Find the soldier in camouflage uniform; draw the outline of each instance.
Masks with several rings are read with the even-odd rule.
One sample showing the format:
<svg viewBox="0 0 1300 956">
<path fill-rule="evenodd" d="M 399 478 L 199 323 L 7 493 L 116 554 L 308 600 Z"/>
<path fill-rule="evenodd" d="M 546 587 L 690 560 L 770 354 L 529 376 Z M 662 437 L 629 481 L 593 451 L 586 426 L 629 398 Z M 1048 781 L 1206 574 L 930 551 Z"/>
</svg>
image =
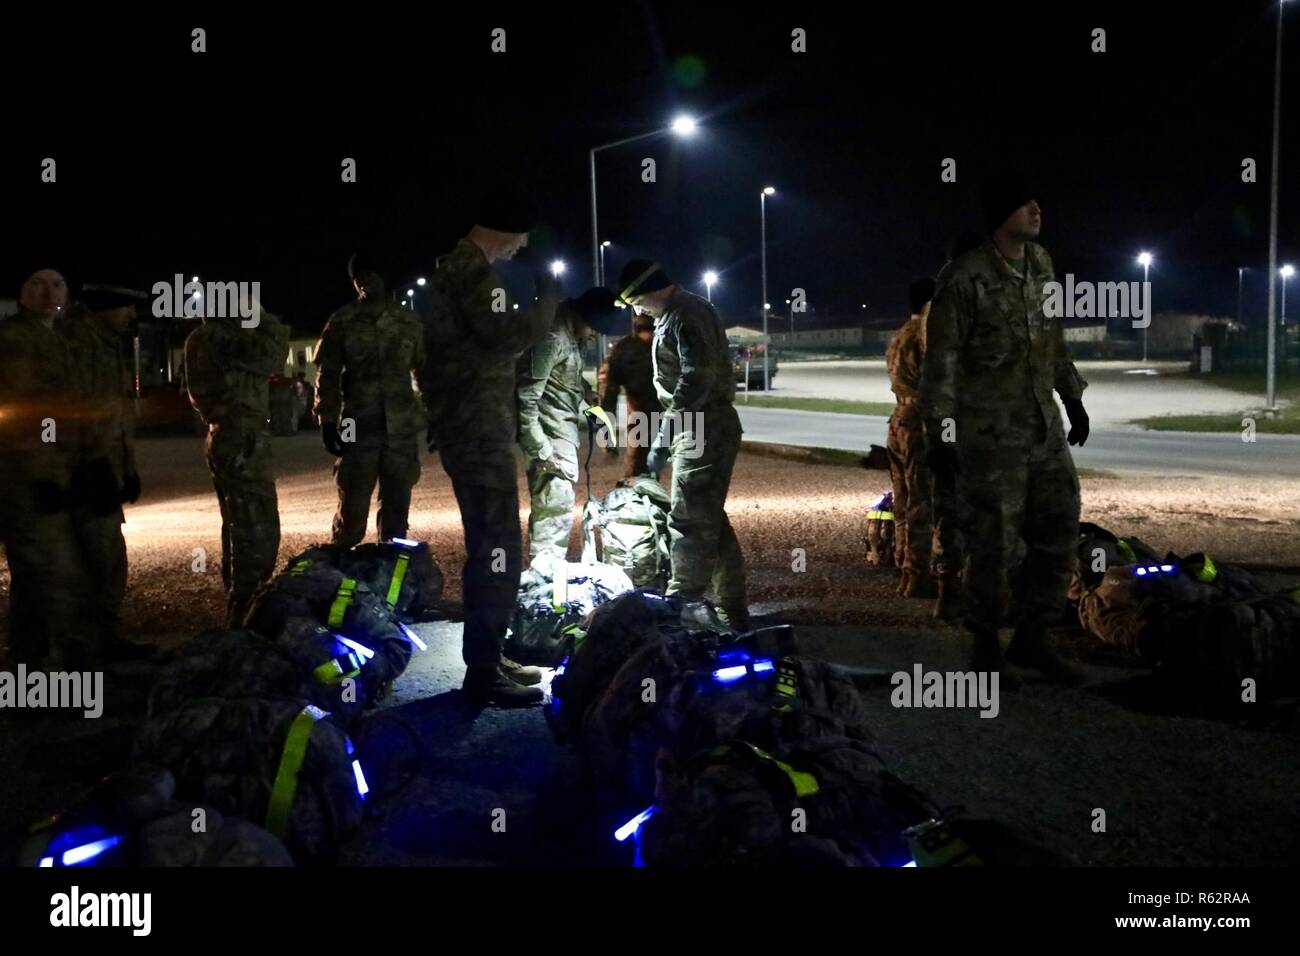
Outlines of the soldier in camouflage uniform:
<svg viewBox="0 0 1300 956">
<path fill-rule="evenodd" d="M 157 648 L 128 642 L 123 635 L 123 606 L 127 582 L 127 546 L 121 529 L 125 518 L 121 504 L 138 501 L 141 487 L 135 460 L 135 404 L 133 371 L 126 358 L 122 339 L 136 319 L 135 301 L 128 296 L 103 291 L 89 293 L 56 321 L 56 328 L 68 342 L 74 370 L 81 424 L 73 486 L 79 493 L 72 513 L 87 578 L 89 607 L 100 644 L 109 658 L 124 659 L 146 656 Z"/>
<path fill-rule="evenodd" d="M 895 519 L 895 563 L 901 570 L 898 592 L 906 597 L 928 597 L 934 595 L 933 580 L 930 576 L 931 534 L 932 520 L 930 494 L 931 477 L 925 462 L 924 433 L 915 400 L 919 391 L 924 350 L 923 327 L 935 286 L 934 279 L 925 278 L 914 281 L 909 290 L 911 316 L 891 339 L 886 350 L 885 361 L 897 405 L 888 422 L 887 443 L 893 491 L 893 507 Z"/>
<path fill-rule="evenodd" d="M 546 554 L 564 560 L 574 520 L 575 493 L 574 484 L 578 477 L 579 426 L 584 407 L 596 405 L 596 397 L 583 380 L 581 348 L 598 334 L 614 333 L 620 318 L 612 293 L 603 288 L 592 288 L 578 298 L 565 300 L 558 305 L 553 327 L 546 337 L 522 356 L 518 365 L 519 442 L 524 454 L 530 495 L 529 544 L 531 559 Z"/>
<path fill-rule="evenodd" d="M 254 327 L 244 327 L 240 318 L 207 317 L 185 342 L 185 368 L 190 401 L 209 428 L 205 451 L 222 515 L 222 580 L 228 590 L 227 627 L 240 627 L 256 588 L 273 574 L 280 540 L 280 527 L 268 424 L 270 375 L 284 371 L 290 329 L 259 306 L 254 315 L 259 320 Z"/>
<path fill-rule="evenodd" d="M 359 298 L 335 312 L 327 322 L 315 351 L 317 374 L 315 408 L 325 446 L 337 458 L 334 469 L 339 501 L 332 529 L 332 543 L 351 549 L 365 538 L 371 498 L 377 482 L 379 490 L 378 532 L 381 540 L 407 536 L 411 491 L 420 474 L 419 439 L 428 422 L 411 376 L 424 367 L 423 324 L 418 315 L 386 300 L 383 280 L 372 262 L 356 255 L 349 261 L 349 272 Z"/>
<path fill-rule="evenodd" d="M 464 689 L 473 702 L 522 707 L 543 701 L 538 668 L 521 668 L 501 657 L 501 644 L 511 621 L 522 568 L 515 444 L 517 437 L 516 362 L 526 349 L 540 341 L 552 325 L 557 303 L 553 278 L 539 274 L 537 302 L 516 310 L 492 262 L 511 259 L 527 243 L 533 215 L 527 198 L 503 187 L 480 198 L 475 225 L 440 262 L 429 284 L 431 306 L 425 325 L 425 367 L 419 380 L 429 413 L 430 450 L 437 446 L 460 507 L 467 555 L 462 582 L 464 606 L 463 654 L 467 667 Z"/>
<path fill-rule="evenodd" d="M 1009 663 L 1036 669 L 1055 681 L 1076 682 L 1082 675 L 1056 655 L 1048 641 L 1048 627 L 1060 616 L 1075 557 L 1080 501 L 1078 479 L 1067 444 L 1083 444 L 1089 425 L 1080 399 L 1086 384 L 1069 358 L 1059 318 L 1044 313 L 1044 284 L 1054 280 L 1052 261 L 1044 249 L 1032 241 L 1041 231 L 1041 211 L 1032 188 L 1013 173 L 992 177 L 985 190 L 986 225 L 991 235 L 985 243 L 954 261 L 928 315 L 925 362 L 920 403 L 932 472 L 953 474 L 969 516 L 966 527 L 965 622 L 975 639 L 974 670 L 1003 670 L 998 634 L 1002 588 L 1019 539 L 1027 549 L 1022 571 L 1012 587 L 1018 608 L 1015 635 L 1005 657 Z M 1051 390 L 1060 393 L 1072 424 L 1067 440 Z"/>
<path fill-rule="evenodd" d="M 654 337 L 654 321 L 649 315 L 636 315 L 633 322 L 633 332 L 615 343 L 602 370 L 604 374 L 600 389 L 601 405 L 612 418 L 616 415 L 620 387 L 627 392 L 627 418 L 629 422 L 635 421 L 634 416 L 648 416 L 661 411 L 658 396 L 655 390 L 652 345 Z M 624 479 L 646 474 L 646 463 L 649 447 L 645 442 L 624 441 Z"/>
<path fill-rule="evenodd" d="M 84 572 L 71 515 L 71 481 L 79 437 L 74 371 L 65 341 L 55 330 L 56 317 L 68 306 L 68 287 L 63 275 L 50 267 L 24 271 L 18 299 L 20 312 L 0 323 L 0 540 L 4 541 L 10 573 L 10 602 L 7 664 L 24 663 L 49 669 L 87 669 L 100 665 L 99 647 L 85 627 Z"/>
<path fill-rule="evenodd" d="M 671 283 L 658 263 L 633 259 L 620 275 L 621 299 L 655 318 L 653 351 L 654 383 L 663 411 L 661 425 L 647 459 L 647 469 L 657 476 L 671 456 L 673 467 L 669 521 L 672 573 L 667 592 L 679 596 L 684 623 L 707 623 L 708 611 L 701 603 L 712 584 L 730 626 L 744 631 L 749 625 L 743 554 L 725 511 L 725 502 L 743 430 L 733 404 L 735 389 L 733 366 L 723 324 L 711 303 Z"/>
</svg>

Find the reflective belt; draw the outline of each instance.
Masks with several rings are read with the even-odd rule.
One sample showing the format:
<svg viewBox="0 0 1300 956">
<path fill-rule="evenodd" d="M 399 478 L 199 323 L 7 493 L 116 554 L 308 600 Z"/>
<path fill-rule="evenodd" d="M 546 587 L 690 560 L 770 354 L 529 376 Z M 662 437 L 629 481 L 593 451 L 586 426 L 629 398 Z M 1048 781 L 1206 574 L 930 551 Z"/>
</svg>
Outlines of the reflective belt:
<svg viewBox="0 0 1300 956">
<path fill-rule="evenodd" d="M 308 559 L 301 559 L 295 563 L 290 570 L 290 574 L 299 574 L 303 573 L 310 568 L 312 562 Z"/>
<path fill-rule="evenodd" d="M 1127 563 L 1136 563 L 1136 555 L 1134 550 L 1128 542 L 1123 539 L 1117 539 L 1116 542 L 1118 552 Z"/>
<path fill-rule="evenodd" d="M 387 603 L 390 609 L 395 609 L 410 561 L 410 554 L 403 552 L 398 555 L 387 594 Z"/>
<path fill-rule="evenodd" d="M 344 578 L 340 583 L 334 599 L 329 611 L 327 620 L 328 626 L 335 627 L 342 625 L 347 611 L 353 600 L 357 582 L 350 578 Z"/>
<path fill-rule="evenodd" d="M 875 509 L 870 509 L 867 513 L 867 519 L 870 520 L 874 519 L 890 521 L 895 520 L 893 512 L 886 511 Z"/>
<path fill-rule="evenodd" d="M 555 566 L 553 572 L 553 589 L 552 606 L 555 611 L 563 611 L 567 607 L 568 597 L 567 561 L 558 561 Z"/>
<path fill-rule="evenodd" d="M 1205 583 L 1210 583 L 1216 580 L 1217 576 L 1217 568 L 1208 554 L 1204 554 L 1198 563 L 1194 565 L 1195 569 L 1193 576 L 1197 581 Z"/>
<path fill-rule="evenodd" d="M 356 677 L 360 672 L 363 663 L 355 652 L 350 652 L 332 659 L 320 665 L 313 670 L 313 677 L 319 683 L 329 685 L 339 683 L 346 679 Z"/>
<path fill-rule="evenodd" d="M 265 823 L 265 828 L 278 838 L 284 838 L 298 782 L 299 772 L 303 763 L 311 732 L 317 721 L 328 715 L 314 705 L 308 705 L 298 713 L 289 727 L 268 806 Z"/>
</svg>

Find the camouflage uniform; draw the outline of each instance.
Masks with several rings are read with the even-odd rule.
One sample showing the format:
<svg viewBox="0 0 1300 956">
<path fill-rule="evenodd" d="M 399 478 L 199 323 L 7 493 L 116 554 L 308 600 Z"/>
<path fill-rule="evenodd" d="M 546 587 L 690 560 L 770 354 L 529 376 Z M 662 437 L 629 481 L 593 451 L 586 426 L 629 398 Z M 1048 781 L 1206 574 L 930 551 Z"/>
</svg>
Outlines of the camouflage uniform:
<svg viewBox="0 0 1300 956">
<path fill-rule="evenodd" d="M 527 309 L 514 310 L 504 292 L 504 284 L 479 248 L 464 238 L 441 260 L 429 284 L 431 307 L 425 323 L 425 367 L 419 380 L 445 470 L 451 479 L 461 513 L 467 555 L 462 584 L 465 615 L 463 655 L 469 669 L 487 669 L 499 665 L 501 642 L 512 617 L 521 569 L 519 509 L 515 447 L 517 436 L 516 361 L 523 352 L 542 338 L 551 326 L 556 307 L 555 297 L 547 295 Z"/>
<path fill-rule="evenodd" d="M 893 336 L 886 350 L 885 361 L 897 405 L 888 422 L 887 444 L 892 482 L 895 522 L 895 564 L 904 570 L 924 575 L 930 571 L 931 530 L 930 472 L 925 463 L 924 430 L 915 399 L 919 391 L 924 349 L 921 317 L 912 317 Z"/>
<path fill-rule="evenodd" d="M 967 626 L 978 635 L 997 631 L 1003 583 L 1021 539 L 1026 549 L 1023 571 L 1012 586 L 1021 611 L 1017 629 L 1042 630 L 1060 614 L 1074 561 L 1080 503 L 1078 480 L 1052 390 L 1065 399 L 1080 399 L 1086 385 L 1068 356 L 1060 320 L 1043 314 L 1044 284 L 1054 279 L 1052 260 L 1041 246 L 1029 242 L 1017 270 L 988 242 L 955 260 L 932 305 L 927 325 L 927 343 L 920 407 L 929 441 L 940 442 L 946 418 L 955 420 L 959 471 L 956 487 L 969 514 L 964 531 L 967 559 L 965 585 Z"/>
<path fill-rule="evenodd" d="M 134 438 L 135 428 L 134 377 L 123 350 L 122 336 L 110 325 L 106 315 L 75 308 L 57 322 L 56 327 L 69 343 L 82 419 L 81 434 L 75 468 L 100 460 L 109 461 L 119 494 L 128 476 L 136 474 Z M 72 512 L 87 577 L 89 607 L 105 646 L 124 640 L 122 612 L 128 575 L 127 546 L 121 530 L 125 517 L 120 505 L 107 514 L 99 513 L 79 503 Z"/>
<path fill-rule="evenodd" d="M 626 390 L 628 422 L 632 421 L 634 415 L 649 415 L 660 411 L 659 399 L 654 387 L 654 369 L 651 342 L 645 341 L 635 333 L 620 339 L 610 350 L 607 361 L 602 369 L 604 374 L 600 389 L 601 405 L 612 418 L 616 415 L 620 387 Z M 645 474 L 649 446 L 644 442 L 624 441 L 624 479 Z"/>
<path fill-rule="evenodd" d="M 10 573 L 9 651 L 14 660 L 36 665 L 77 669 L 98 664 L 98 648 L 85 629 L 83 567 L 70 511 L 45 513 L 38 507 L 35 482 L 50 482 L 68 493 L 80 435 L 78 416 L 74 403 L 75 377 L 65 340 L 34 314 L 24 311 L 0 322 L 0 539 L 4 540 Z M 42 441 L 50 433 L 54 440 Z"/>
<path fill-rule="evenodd" d="M 747 619 L 744 558 L 725 511 L 725 502 L 743 430 L 733 404 L 735 389 L 732 363 L 724 328 L 712 304 L 678 287 L 669 299 L 663 314 L 656 319 L 653 349 L 654 384 L 665 416 L 673 420 L 671 509 L 668 517 L 673 571 L 667 593 L 679 593 L 684 601 L 702 600 L 712 583 L 724 611 Z"/>
<path fill-rule="evenodd" d="M 579 426 L 586 388 L 583 376 L 578 314 L 566 303 L 559 306 L 551 332 L 518 360 L 519 443 L 524 452 L 530 497 L 529 536 L 530 558 L 544 553 L 565 559 L 574 518 L 575 496 L 574 483 L 578 477 Z M 565 472 L 561 477 L 541 467 L 554 456 Z"/>
<path fill-rule="evenodd" d="M 322 424 L 352 422 L 356 435 L 334 467 L 339 502 L 332 529 L 334 543 L 350 549 L 365 538 L 372 492 L 379 483 L 378 536 L 383 540 L 407 535 L 411 491 L 420 474 L 419 441 L 428 421 L 410 377 L 424 365 L 423 324 L 417 315 L 388 302 L 357 301 L 342 307 L 329 318 L 316 349 L 317 374 L 315 412 Z"/>
<path fill-rule="evenodd" d="M 955 476 L 947 473 L 931 474 L 930 492 L 931 520 L 932 524 L 930 566 L 932 576 L 938 580 L 953 581 L 961 575 L 963 561 L 962 530 L 964 510 L 958 493 Z M 924 370 L 924 353 L 929 318 L 928 313 L 922 320 L 920 339 L 922 344 L 922 374 Z M 936 276 L 936 288 L 941 287 L 951 273 L 951 259 Z M 918 382 L 917 391 L 919 396 L 920 386 Z"/>
<path fill-rule="evenodd" d="M 228 590 L 227 625 L 240 627 L 255 589 L 273 573 L 280 540 L 280 526 L 267 419 L 269 412 L 269 376 L 284 369 L 290 329 L 263 310 L 257 327 L 243 328 L 238 319 L 209 318 L 185 340 L 185 366 L 190 401 L 209 427 L 206 454 L 222 516 L 222 580 Z"/>
</svg>

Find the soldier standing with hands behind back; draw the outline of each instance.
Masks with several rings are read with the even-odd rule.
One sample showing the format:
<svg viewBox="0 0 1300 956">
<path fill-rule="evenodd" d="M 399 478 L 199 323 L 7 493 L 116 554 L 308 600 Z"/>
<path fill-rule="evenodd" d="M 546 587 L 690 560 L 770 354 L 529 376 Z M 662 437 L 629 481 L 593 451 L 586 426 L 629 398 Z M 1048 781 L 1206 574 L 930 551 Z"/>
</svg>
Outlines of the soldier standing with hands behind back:
<svg viewBox="0 0 1300 956">
<path fill-rule="evenodd" d="M 998 635 L 1002 590 L 1020 539 L 1027 552 L 1013 590 L 1019 615 L 1006 661 L 1035 669 L 1056 682 L 1077 683 L 1082 674 L 1055 654 L 1048 641 L 1048 628 L 1061 614 L 1075 555 L 1080 504 L 1079 480 L 1066 443 L 1083 445 L 1090 426 L 1080 398 L 1086 385 L 1069 357 L 1059 317 L 1044 313 L 1044 285 L 1054 279 L 1052 260 L 1036 240 L 1042 225 L 1036 191 L 1018 174 L 1003 173 L 990 177 L 983 192 L 988 240 L 953 261 L 929 313 L 920 409 L 924 420 L 929 465 L 936 475 L 955 475 L 958 493 L 970 511 L 963 529 L 967 555 L 965 581 L 966 625 L 974 637 L 973 670 L 1001 672 L 1008 687 L 1019 680 L 1004 670 Z M 1052 392 L 1062 396 L 1071 426 L 1067 440 Z"/>
</svg>

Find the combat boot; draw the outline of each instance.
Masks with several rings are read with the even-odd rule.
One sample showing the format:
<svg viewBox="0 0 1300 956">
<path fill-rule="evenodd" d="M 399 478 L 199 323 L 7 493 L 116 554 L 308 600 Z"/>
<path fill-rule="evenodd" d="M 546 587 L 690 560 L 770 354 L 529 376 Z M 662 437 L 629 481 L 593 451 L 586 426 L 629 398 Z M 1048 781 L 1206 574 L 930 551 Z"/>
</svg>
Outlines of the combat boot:
<svg viewBox="0 0 1300 956">
<path fill-rule="evenodd" d="M 1018 667 L 1037 670 L 1050 682 L 1066 685 L 1079 685 L 1086 678 L 1081 669 L 1060 657 L 1051 646 L 1045 626 L 1030 627 L 1018 627 L 1006 654 L 1006 660 Z"/>
<path fill-rule="evenodd" d="M 500 666 L 484 668 L 475 668 L 467 671 L 462 688 L 468 699 L 474 704 L 480 706 L 490 705 L 504 708 L 532 706 L 543 702 L 545 695 L 539 686 L 526 687 L 512 680 Z"/>
<path fill-rule="evenodd" d="M 934 598 L 937 594 L 933 579 L 926 573 L 919 571 L 912 571 L 907 573 L 907 582 L 902 594 L 905 598 Z"/>
<path fill-rule="evenodd" d="M 525 686 L 531 686 L 539 684 L 543 678 L 543 672 L 539 667 L 522 665 L 502 655 L 501 660 L 501 671 L 516 683 Z"/>
<path fill-rule="evenodd" d="M 743 633 L 752 630 L 752 624 L 748 609 L 744 604 L 726 606 L 719 609 L 719 616 L 735 633 Z"/>
<path fill-rule="evenodd" d="M 1017 690 L 1023 682 L 1012 668 L 1007 667 L 1004 661 L 996 630 L 992 631 L 976 632 L 972 634 L 974 646 L 969 671 L 999 673 L 999 689 L 1011 691 Z"/>
<path fill-rule="evenodd" d="M 932 614 L 935 621 L 942 622 L 954 622 L 960 617 L 961 609 L 961 590 L 959 578 L 952 576 L 943 576 L 937 578 L 937 596 L 934 602 Z"/>
<path fill-rule="evenodd" d="M 715 609 L 707 601 L 685 601 L 681 603 L 680 623 L 686 630 L 692 632 L 703 631 L 730 632 L 731 628 L 723 622 Z"/>
<path fill-rule="evenodd" d="M 896 588 L 896 593 L 900 596 L 904 596 L 909 585 L 911 572 L 905 570 L 900 570 L 899 579 Z"/>
</svg>

